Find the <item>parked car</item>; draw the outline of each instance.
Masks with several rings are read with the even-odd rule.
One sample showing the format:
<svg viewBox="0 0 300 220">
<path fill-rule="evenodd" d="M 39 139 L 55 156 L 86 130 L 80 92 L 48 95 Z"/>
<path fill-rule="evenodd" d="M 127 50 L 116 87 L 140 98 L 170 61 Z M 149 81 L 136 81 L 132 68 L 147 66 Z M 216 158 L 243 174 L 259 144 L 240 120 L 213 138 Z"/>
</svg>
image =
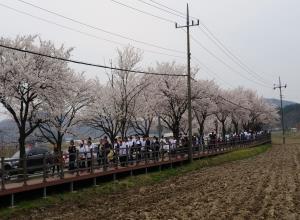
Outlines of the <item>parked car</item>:
<svg viewBox="0 0 300 220">
<path fill-rule="evenodd" d="M 29 148 L 25 150 L 26 158 L 26 162 L 27 172 L 29 173 L 33 173 L 37 171 L 41 171 L 45 168 L 43 168 L 44 162 L 44 156 L 46 156 L 45 162 L 48 165 L 52 164 L 52 159 L 51 152 L 46 148 L 36 147 L 32 147 L 34 148 Z M 20 151 L 18 151 L 10 158 L 5 158 L 4 168 L 3 170 L 0 164 L 0 177 L 2 177 L 4 172 L 4 174 L 6 178 L 9 176 L 23 172 L 22 171 L 18 169 L 22 166 L 20 166 L 21 159 L 20 161 Z"/>
</svg>

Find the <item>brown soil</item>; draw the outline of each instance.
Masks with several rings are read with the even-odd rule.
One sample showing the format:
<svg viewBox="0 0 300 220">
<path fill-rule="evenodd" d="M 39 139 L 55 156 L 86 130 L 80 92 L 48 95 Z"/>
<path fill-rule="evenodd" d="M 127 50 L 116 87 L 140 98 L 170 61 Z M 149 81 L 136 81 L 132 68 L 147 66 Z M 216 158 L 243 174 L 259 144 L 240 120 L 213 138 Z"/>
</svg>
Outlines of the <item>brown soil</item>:
<svg viewBox="0 0 300 220">
<path fill-rule="evenodd" d="M 162 183 L 158 184 L 98 198 L 93 198 L 93 200 L 83 205 L 68 204 L 43 210 L 32 210 L 24 219 L 117 219 L 300 219 L 300 145 L 293 144 L 285 146 L 275 145 L 267 152 L 256 157 L 241 161 L 234 162 L 215 167 L 205 169 L 178 177 L 173 178 Z"/>
</svg>

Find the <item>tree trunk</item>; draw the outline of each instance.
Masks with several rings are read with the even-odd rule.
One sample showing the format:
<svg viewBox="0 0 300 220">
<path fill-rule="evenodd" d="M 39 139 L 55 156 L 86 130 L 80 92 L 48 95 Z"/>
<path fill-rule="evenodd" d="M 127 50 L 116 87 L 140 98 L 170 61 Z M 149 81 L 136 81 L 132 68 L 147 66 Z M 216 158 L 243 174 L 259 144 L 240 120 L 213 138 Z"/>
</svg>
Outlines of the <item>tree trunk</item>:
<svg viewBox="0 0 300 220">
<path fill-rule="evenodd" d="M 232 121 L 232 122 L 234 126 L 235 133 L 238 134 L 239 133 L 238 124 L 239 126 L 238 122 L 236 122 Z"/>
<path fill-rule="evenodd" d="M 57 143 L 57 148 L 60 153 L 62 149 L 63 135 L 59 132 L 58 131 L 57 141 L 56 145 Z"/>
<path fill-rule="evenodd" d="M 25 153 L 26 155 L 25 148 L 25 139 L 26 141 L 25 129 L 19 128 L 19 141 L 18 139 L 19 143 L 20 157 L 20 159 L 25 157 L 26 156 Z"/>
<path fill-rule="evenodd" d="M 179 140 L 180 128 L 179 122 L 175 122 L 173 125 L 172 131 L 173 133 L 174 138 L 177 140 Z"/>
<path fill-rule="evenodd" d="M 126 119 L 123 119 L 121 123 L 121 127 L 120 131 L 122 139 L 124 139 L 126 136 L 126 122 L 127 124 Z M 112 141 L 114 141 L 113 139 Z"/>
<path fill-rule="evenodd" d="M 221 121 L 222 127 L 222 138 L 224 142 L 225 140 L 226 132 L 225 121 Z"/>
<path fill-rule="evenodd" d="M 205 123 L 204 119 L 203 122 L 202 120 L 200 124 L 199 122 L 199 133 L 200 137 L 203 137 L 204 135 L 204 121 Z"/>
</svg>

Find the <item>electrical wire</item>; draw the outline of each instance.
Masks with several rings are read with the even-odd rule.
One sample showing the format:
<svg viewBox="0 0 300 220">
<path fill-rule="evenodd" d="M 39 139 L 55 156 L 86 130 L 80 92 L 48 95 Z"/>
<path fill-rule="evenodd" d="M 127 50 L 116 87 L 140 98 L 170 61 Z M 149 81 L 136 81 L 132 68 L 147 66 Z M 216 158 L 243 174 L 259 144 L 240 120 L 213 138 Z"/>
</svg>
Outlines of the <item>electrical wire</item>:
<svg viewBox="0 0 300 220">
<path fill-rule="evenodd" d="M 199 58 L 193 56 L 192 59 L 192 60 L 194 59 L 199 66 L 205 68 L 207 71 L 206 72 L 213 75 L 218 79 L 224 83 L 226 83 L 224 84 L 230 87 L 233 88 L 236 87 L 232 84 L 219 77 L 217 73 L 214 72 L 216 71 L 210 70 L 212 69 L 207 66 L 207 65 L 200 61 L 200 59 L 197 59 Z"/>
<path fill-rule="evenodd" d="M 175 23 L 175 22 L 169 19 L 156 15 L 153 14 L 139 9 L 134 7 L 120 2 L 115 0 L 110 0 L 113 2 L 127 8 L 134 10 L 139 12 L 153 17 L 170 23 Z"/>
<path fill-rule="evenodd" d="M 242 108 L 246 110 L 252 111 L 252 109 L 248 108 L 236 103 L 229 100 L 220 95 L 216 95 L 217 98 L 221 98 L 222 100 L 227 102 L 238 107 Z M 198 81 L 193 78 L 192 79 L 194 81 Z"/>
<path fill-rule="evenodd" d="M 112 40 L 101 37 L 73 28 L 48 20 L 38 16 L 33 15 L 28 13 L 11 7 L 0 3 L 0 6 L 11 10 L 16 12 L 33 18 L 59 27 L 64 29 L 68 30 L 93 38 L 104 41 L 114 44 L 124 46 L 128 46 L 127 44 Z M 170 54 L 165 53 L 147 49 L 136 47 L 134 48 L 140 49 L 146 52 L 150 53 L 163 55 L 171 57 L 181 58 L 181 59 L 186 57 Z"/>
<path fill-rule="evenodd" d="M 58 57 L 53 56 L 49 55 L 43 54 L 36 52 L 22 49 L 8 46 L 0 44 L 0 47 L 20 52 L 27 53 L 44 57 L 62 61 L 74 63 L 82 65 L 97 67 L 107 69 L 122 71 L 127 72 L 135 73 L 139 73 L 147 75 L 169 76 L 179 77 L 178 76 L 182 77 L 186 77 L 188 75 L 178 74 L 165 74 L 152 72 L 148 72 L 135 70 L 131 70 L 114 67 L 111 67 L 103 65 L 89 63 L 81 61 L 74 60 Z M 234 105 L 251 111 L 251 109 L 244 107 L 229 100 L 220 95 L 217 95 L 217 97 L 219 97 L 225 101 L 226 101 Z M 192 80 L 196 81 L 195 79 Z"/>
<path fill-rule="evenodd" d="M 82 65 L 97 67 L 101 68 L 114 70 L 127 72 L 144 74 L 147 75 L 169 76 L 176 76 L 185 77 L 188 75 L 180 74 L 166 74 L 153 72 L 149 72 L 136 70 L 132 70 L 114 67 L 107 66 L 98 64 L 94 64 L 86 62 L 59 57 L 54 56 L 40 53 L 28 50 L 18 48 L 4 45 L 0 43 L 0 47 L 8 49 L 25 53 L 27 53 L 44 57 L 62 61 L 79 64 Z"/>
<path fill-rule="evenodd" d="M 198 26 L 201 31 L 220 49 L 225 55 L 241 68 L 255 78 L 260 78 L 258 79 L 264 83 L 270 84 L 268 82 L 257 73 L 255 72 L 251 69 L 237 56 L 233 53 L 217 38 L 215 36 L 203 23 L 199 23 L 203 26 Z"/>
<path fill-rule="evenodd" d="M 178 14 L 162 8 L 154 5 L 150 3 L 146 2 L 143 0 L 136 0 L 142 3 L 150 6 L 157 9 L 169 14 L 179 17 L 184 18 L 182 19 L 186 19 L 186 16 L 178 15 Z"/>
<path fill-rule="evenodd" d="M 220 62 L 227 67 L 227 68 L 236 73 L 242 77 L 256 84 L 267 88 L 272 88 L 268 86 L 261 83 L 257 81 L 252 80 L 254 79 L 249 78 L 242 74 L 238 71 L 228 64 L 223 60 L 216 55 L 208 49 L 199 41 L 191 35 L 190 34 L 191 39 L 203 49 L 209 54 Z M 186 32 L 186 31 L 182 29 L 182 30 Z"/>
<path fill-rule="evenodd" d="M 241 105 L 231 101 L 227 99 L 220 95 L 217 95 L 218 98 L 220 98 L 225 101 L 233 105 L 241 108 L 249 111 L 253 111 L 254 110 L 243 106 L 241 106 Z"/>
<path fill-rule="evenodd" d="M 238 71 L 236 70 L 220 58 L 217 56 L 212 52 L 200 43 L 197 39 L 192 36 L 190 37 L 206 51 L 215 58 L 226 66 L 234 72 L 238 74 L 249 81 L 250 81 L 259 85 L 268 88 L 272 88 L 266 85 L 262 82 L 255 78 L 256 80 L 256 81 L 249 78 L 242 74 Z M 158 17 L 156 16 L 152 14 L 138 9 L 123 3 L 119 2 L 115 0 L 111 0 L 111 1 L 121 5 L 125 7 L 130 8 L 132 9 L 151 16 Z M 165 18 L 159 17 L 158 18 L 163 20 L 167 20 Z M 173 23 L 171 20 L 167 19 L 169 22 Z M 140 1 L 142 0 L 137 0 Z M 144 2 L 143 0 L 142 2 Z M 249 73 L 251 73 L 250 71 Z"/>
<path fill-rule="evenodd" d="M 92 29 L 96 30 L 121 38 L 132 41 L 137 43 L 142 44 L 160 49 L 178 53 L 182 54 L 186 53 L 185 52 L 174 49 L 172 49 L 161 46 L 143 41 L 138 40 L 116 33 L 106 30 L 97 26 L 94 26 L 78 20 L 73 18 L 68 17 L 58 13 L 41 7 L 23 0 L 15 0 L 17 1 L 25 4 L 30 6 L 41 10 L 60 17 L 73 22 L 87 27 Z"/>
<path fill-rule="evenodd" d="M 59 14 L 40 7 L 27 2 L 22 0 L 16 0 L 18 1 L 32 6 L 48 12 L 64 18 L 86 26 L 87 24 L 78 21 Z M 142 13 L 145 13 L 149 15 L 154 16 L 160 19 L 174 23 L 171 20 L 158 16 L 152 14 L 127 5 L 114 0 L 110 0 L 112 1 L 123 6 L 131 8 L 131 9 L 136 10 Z M 235 72 L 239 73 L 222 60 L 219 58 L 205 47 L 193 37 L 191 38 L 198 43 L 205 50 L 229 68 Z M 36 16 L 33 17 L 40 19 L 41 19 L 47 22 L 51 22 L 53 24 L 58 25 L 65 28 L 87 35 L 87 33 L 82 32 L 56 23 Z M 114 43 L 120 44 L 119 42 L 113 41 L 107 39 L 101 38 L 103 40 Z M 157 8 L 160 8 L 145 2 L 141 0 L 137 0 L 139 1 Z M 4 6 L 2 3 L 2 6 L 7 7 L 8 7 L 13 10 L 24 13 L 20 11 L 12 8 L 8 6 Z M 248 78 L 243 76 L 246 79 L 256 83 L 258 82 L 256 82 Z M 88 34 L 88 36 L 96 37 L 94 35 Z M 159 53 L 162 54 L 166 55 L 175 56 L 169 54 Z M 31 16 L 33 16 L 27 13 L 26 13 L 27 15 Z M 89 27 L 93 27 L 94 26 L 88 25 Z M 157 53 L 158 52 L 150 51 L 151 52 Z M 174 56 L 177 57 L 182 58 L 184 57 Z M 260 85 L 264 86 L 264 85 L 259 83 Z M 157 2 L 152 1 L 152 2 L 157 3 Z M 176 15 L 182 17 L 184 16 Z M 177 15 L 174 13 L 173 13 L 173 14 Z M 101 31 L 103 31 L 102 28 Z M 166 11 L 168 10 L 163 10 Z"/>
<path fill-rule="evenodd" d="M 177 10 L 171 8 L 167 6 L 157 2 L 158 1 L 150 0 L 152 2 L 171 11 L 172 11 L 177 14 L 177 16 L 186 18 L 186 14 L 184 14 L 184 13 Z M 197 19 L 197 18 L 190 16 L 192 18 Z"/>
<path fill-rule="evenodd" d="M 200 25 L 199 28 L 219 49 L 235 63 L 239 66 L 245 71 L 254 77 L 258 77 L 264 83 L 270 84 L 261 76 L 261 75 L 252 70 L 249 66 L 242 61 L 242 59 L 237 56 L 230 50 L 226 47 L 222 41 L 218 39 L 215 35 L 204 23 L 204 22 L 197 18 L 192 16 L 189 17 L 199 20 Z M 169 10 L 173 11 L 172 15 L 176 15 L 179 17 L 184 18 L 185 14 L 177 10 L 171 8 L 156 1 L 152 0 L 149 0 L 152 2 L 160 6 Z M 140 1 L 144 1 L 142 0 L 137 0 Z M 161 8 L 161 10 L 165 10 L 163 9 Z"/>
</svg>

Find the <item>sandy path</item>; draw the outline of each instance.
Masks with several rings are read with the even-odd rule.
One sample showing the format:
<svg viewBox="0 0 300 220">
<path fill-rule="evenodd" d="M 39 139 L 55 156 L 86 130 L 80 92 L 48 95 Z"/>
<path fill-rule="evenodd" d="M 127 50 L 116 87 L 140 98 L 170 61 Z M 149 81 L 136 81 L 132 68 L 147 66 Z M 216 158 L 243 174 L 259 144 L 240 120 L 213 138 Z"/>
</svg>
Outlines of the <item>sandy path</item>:
<svg viewBox="0 0 300 220">
<path fill-rule="evenodd" d="M 81 205 L 67 204 L 60 207 L 56 207 L 45 210 L 34 210 L 25 217 L 31 219 L 300 219 L 300 145 L 293 144 L 285 146 L 275 145 L 266 153 L 246 160 L 229 163 L 219 166 L 205 169 L 182 176 L 174 178 L 163 183 L 152 186 L 141 188 L 107 196 L 103 198 L 95 198 L 87 204 Z"/>
</svg>

